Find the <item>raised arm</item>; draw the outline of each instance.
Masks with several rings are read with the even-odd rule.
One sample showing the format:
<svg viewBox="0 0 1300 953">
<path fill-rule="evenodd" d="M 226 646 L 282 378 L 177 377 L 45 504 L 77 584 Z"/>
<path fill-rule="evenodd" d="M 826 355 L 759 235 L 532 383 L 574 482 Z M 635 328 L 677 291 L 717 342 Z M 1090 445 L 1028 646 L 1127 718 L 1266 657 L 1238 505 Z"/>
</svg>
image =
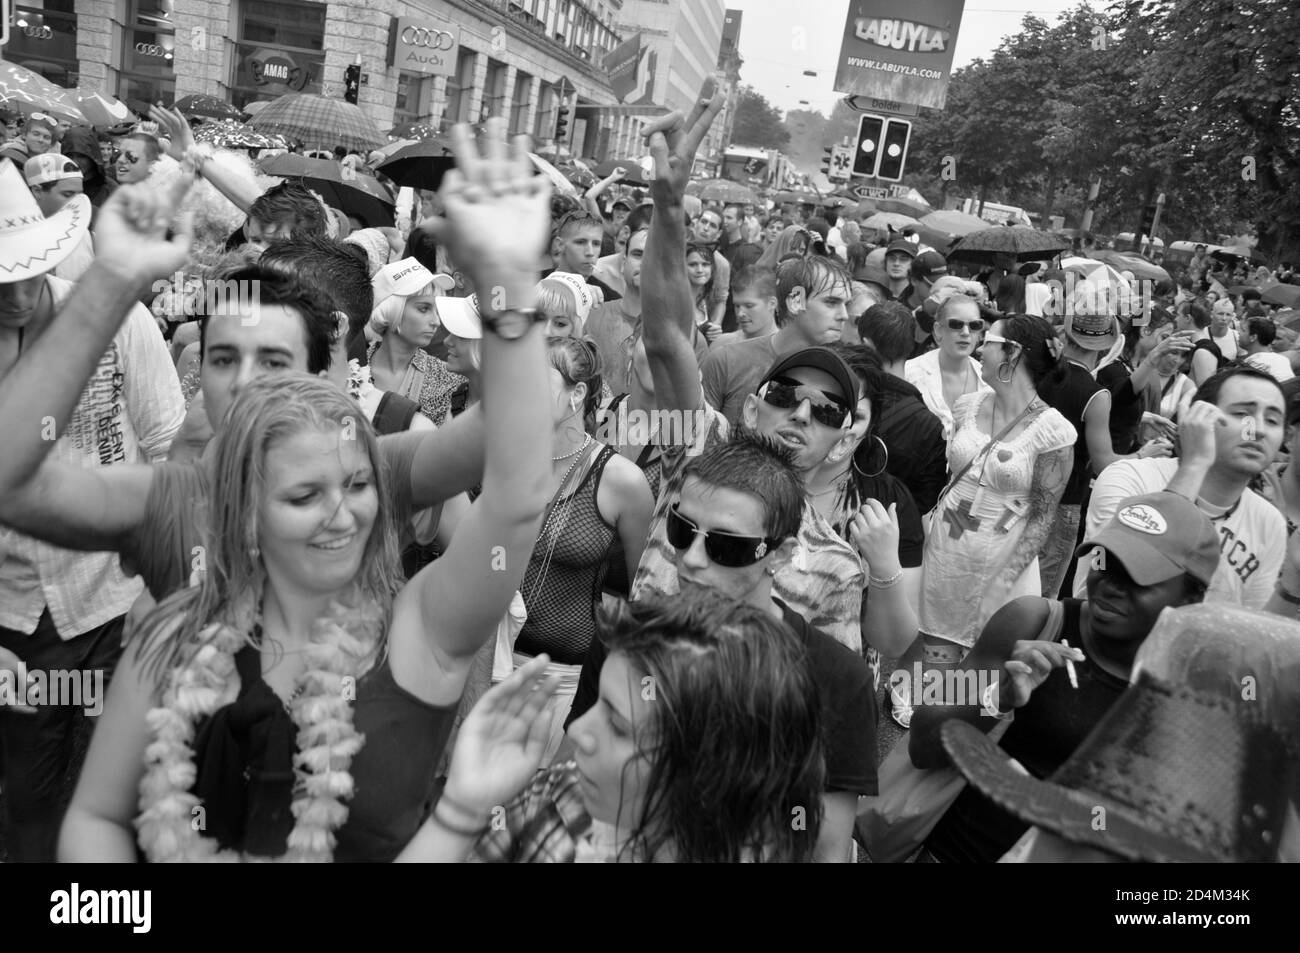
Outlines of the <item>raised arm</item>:
<svg viewBox="0 0 1300 953">
<path fill-rule="evenodd" d="M 508 157 L 504 120 L 491 120 L 482 158 L 470 138 L 468 127 L 458 126 L 454 134 L 458 167 L 447 174 L 442 191 L 447 218 L 438 231 L 456 259 L 471 264 L 471 275 L 484 307 L 482 419 L 485 438 L 482 494 L 457 528 L 447 553 L 420 573 L 397 598 L 392 631 L 392 662 L 397 682 L 431 703 L 452 705 L 459 697 L 473 656 L 495 631 L 524 575 L 548 498 L 551 466 L 550 387 L 542 329 L 535 321 L 514 341 L 493 330 L 495 321 L 504 329 L 526 317 L 517 313 L 532 308 L 535 297 L 535 264 L 546 244 L 549 222 L 549 182 L 531 174 L 525 137 L 518 137 Z M 502 231 L 500 221 L 511 221 L 512 229 Z"/>
<path fill-rule="evenodd" d="M 96 258 L 45 331 L 0 380 L 0 496 L 0 522 L 55 545 L 87 551 L 115 549 L 143 517 L 152 470 L 146 465 L 123 465 L 91 470 L 46 460 L 55 436 L 63 434 L 87 383 L 123 321 L 155 279 L 171 274 L 185 262 L 191 242 L 191 224 L 187 217 L 178 224 L 174 238 L 168 239 L 165 231 L 194 178 L 191 172 L 181 176 L 168 193 L 156 194 L 143 185 L 120 187 L 100 210 L 95 231 Z"/>
<path fill-rule="evenodd" d="M 603 220 L 604 216 L 599 207 L 598 199 L 611 185 L 624 179 L 626 175 L 626 170 L 620 166 L 610 175 L 591 186 L 584 195 L 584 204 L 589 211 L 598 218 Z"/>
<path fill-rule="evenodd" d="M 645 133 L 655 165 L 655 177 L 650 189 L 655 205 L 642 265 L 642 315 L 644 340 L 659 410 L 698 411 L 703 399 L 692 339 L 695 309 L 685 266 L 685 229 L 684 195 L 695 153 L 724 102 L 708 80 L 688 121 L 675 112 L 647 126 Z"/>
<path fill-rule="evenodd" d="M 193 160 L 199 173 L 246 215 L 253 204 L 265 190 L 255 181 L 249 178 L 245 171 L 227 166 L 212 156 L 196 151 L 196 143 L 187 119 L 179 111 L 164 109 L 156 105 L 150 107 L 150 115 L 166 132 L 171 145 L 169 155 L 181 162 L 187 157 Z"/>
</svg>

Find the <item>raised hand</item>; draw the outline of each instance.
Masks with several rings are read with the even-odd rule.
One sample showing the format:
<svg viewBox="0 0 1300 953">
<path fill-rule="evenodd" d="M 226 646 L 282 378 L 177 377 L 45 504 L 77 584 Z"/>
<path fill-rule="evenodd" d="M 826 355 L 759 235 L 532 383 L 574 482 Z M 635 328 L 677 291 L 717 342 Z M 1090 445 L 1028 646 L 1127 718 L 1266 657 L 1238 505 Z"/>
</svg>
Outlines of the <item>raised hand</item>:
<svg viewBox="0 0 1300 953">
<path fill-rule="evenodd" d="M 182 161 L 195 144 L 195 139 L 187 118 L 178 111 L 152 105 L 149 114 L 151 119 L 158 123 L 164 136 L 170 143 L 168 154 L 177 161 Z"/>
<path fill-rule="evenodd" d="M 1219 429 L 1230 426 L 1232 422 L 1214 405 L 1204 401 L 1196 401 L 1182 414 L 1179 421 L 1179 432 L 1180 456 L 1184 464 L 1196 464 L 1207 468 L 1214 464 L 1217 454 L 1217 434 Z"/>
<path fill-rule="evenodd" d="M 143 283 L 171 276 L 186 263 L 193 238 L 193 212 L 186 212 L 177 217 L 177 212 L 194 182 L 194 169 L 191 163 L 184 162 L 181 173 L 166 190 L 160 191 L 145 183 L 117 188 L 100 210 L 94 230 L 95 262 L 114 272 Z M 168 227 L 174 227 L 174 233 L 168 237 Z"/>
<path fill-rule="evenodd" d="M 708 130 L 724 104 L 724 98 L 717 93 L 715 80 L 707 79 L 689 118 L 684 120 L 680 112 L 674 112 L 651 123 L 643 131 L 654 165 L 654 180 L 649 187 L 656 204 L 681 205 L 696 153 Z"/>
<path fill-rule="evenodd" d="M 437 239 L 446 245 L 450 259 L 463 264 L 470 274 L 485 310 L 528 307 L 535 297 L 537 265 L 549 240 L 551 184 L 545 177 L 536 175 L 528 157 L 529 137 L 517 136 L 508 146 L 505 120 L 497 117 L 488 120 L 481 151 L 471 137 L 469 125 L 459 124 L 451 132 L 457 166 L 445 175 L 440 191 L 446 217 L 429 224 Z M 498 291 L 503 293 L 504 300 L 493 300 Z"/>
<path fill-rule="evenodd" d="M 542 712 L 558 686 L 558 677 L 543 677 L 549 661 L 548 656 L 540 655 L 518 669 L 509 677 L 483 695 L 461 725 L 449 771 L 446 794 L 456 805 L 484 814 L 512 799 L 525 785 L 537 769 L 547 746 L 552 725 Z"/>
</svg>

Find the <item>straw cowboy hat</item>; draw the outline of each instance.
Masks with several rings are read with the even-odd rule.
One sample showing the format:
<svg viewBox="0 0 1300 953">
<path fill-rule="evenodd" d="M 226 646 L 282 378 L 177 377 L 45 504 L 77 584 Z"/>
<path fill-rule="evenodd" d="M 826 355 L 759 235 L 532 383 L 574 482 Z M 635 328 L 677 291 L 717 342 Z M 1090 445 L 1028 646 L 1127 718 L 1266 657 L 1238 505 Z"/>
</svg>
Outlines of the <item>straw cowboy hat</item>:
<svg viewBox="0 0 1300 953">
<path fill-rule="evenodd" d="M 23 176 L 11 162 L 0 162 L 0 283 L 7 284 L 26 280 L 50 272 L 67 258 L 86 237 L 91 217 L 91 201 L 84 195 L 78 195 L 57 213 L 47 218 L 42 213 Z"/>
</svg>

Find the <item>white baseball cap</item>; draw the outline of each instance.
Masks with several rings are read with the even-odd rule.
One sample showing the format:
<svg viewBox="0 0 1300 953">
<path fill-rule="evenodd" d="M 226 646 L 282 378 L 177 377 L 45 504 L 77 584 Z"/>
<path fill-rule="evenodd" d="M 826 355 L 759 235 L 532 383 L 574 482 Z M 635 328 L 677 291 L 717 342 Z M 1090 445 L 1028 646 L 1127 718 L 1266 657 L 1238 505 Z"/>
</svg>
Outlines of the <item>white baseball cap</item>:
<svg viewBox="0 0 1300 953">
<path fill-rule="evenodd" d="M 432 283 L 440 290 L 444 292 L 452 290 L 455 286 L 455 280 L 449 275 L 432 273 L 415 258 L 407 258 L 381 267 L 371 278 L 374 295 L 374 303 L 376 307 L 384 301 L 393 296 L 408 297 L 417 293 Z"/>
<path fill-rule="evenodd" d="M 24 176 L 29 186 L 42 185 L 66 179 L 83 179 L 84 177 L 77 162 L 65 155 L 54 153 L 43 153 L 27 160 L 24 166 Z"/>
<path fill-rule="evenodd" d="M 438 298 L 436 305 L 439 320 L 449 333 L 466 340 L 475 340 L 483 338 L 483 331 L 476 294 L 466 298 L 444 297 Z"/>
</svg>

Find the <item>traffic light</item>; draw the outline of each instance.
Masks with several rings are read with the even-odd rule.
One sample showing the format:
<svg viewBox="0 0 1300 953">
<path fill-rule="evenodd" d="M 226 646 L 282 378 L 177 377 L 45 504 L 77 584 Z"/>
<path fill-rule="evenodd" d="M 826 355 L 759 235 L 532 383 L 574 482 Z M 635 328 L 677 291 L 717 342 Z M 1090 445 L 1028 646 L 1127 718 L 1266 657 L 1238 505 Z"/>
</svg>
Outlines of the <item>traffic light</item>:
<svg viewBox="0 0 1300 953">
<path fill-rule="evenodd" d="M 854 176 L 875 177 L 879 156 L 879 148 L 885 122 L 881 116 L 863 115 L 860 120 L 855 149 L 852 171 Z"/>
<path fill-rule="evenodd" d="M 886 124 L 877 172 L 876 174 L 879 179 L 896 182 L 901 180 L 903 173 L 912 123 L 908 121 L 890 118 Z"/>
<path fill-rule="evenodd" d="M 357 63 L 346 67 L 345 72 L 345 92 L 344 97 L 347 102 L 354 104 L 358 102 L 361 68 Z"/>
<path fill-rule="evenodd" d="M 832 159 L 834 151 L 834 146 L 827 146 L 823 148 L 824 155 L 823 164 L 820 171 L 829 178 L 832 170 Z"/>
<path fill-rule="evenodd" d="M 1138 250 L 1140 250 L 1143 236 L 1152 237 L 1152 233 L 1157 207 L 1155 203 L 1147 204 L 1143 209 L 1140 225 L 1135 237 L 1135 243 Z"/>
<path fill-rule="evenodd" d="M 562 105 L 557 109 L 557 117 L 555 131 L 555 138 L 557 141 L 565 138 L 568 123 L 568 119 L 570 112 L 569 107 Z"/>
</svg>

